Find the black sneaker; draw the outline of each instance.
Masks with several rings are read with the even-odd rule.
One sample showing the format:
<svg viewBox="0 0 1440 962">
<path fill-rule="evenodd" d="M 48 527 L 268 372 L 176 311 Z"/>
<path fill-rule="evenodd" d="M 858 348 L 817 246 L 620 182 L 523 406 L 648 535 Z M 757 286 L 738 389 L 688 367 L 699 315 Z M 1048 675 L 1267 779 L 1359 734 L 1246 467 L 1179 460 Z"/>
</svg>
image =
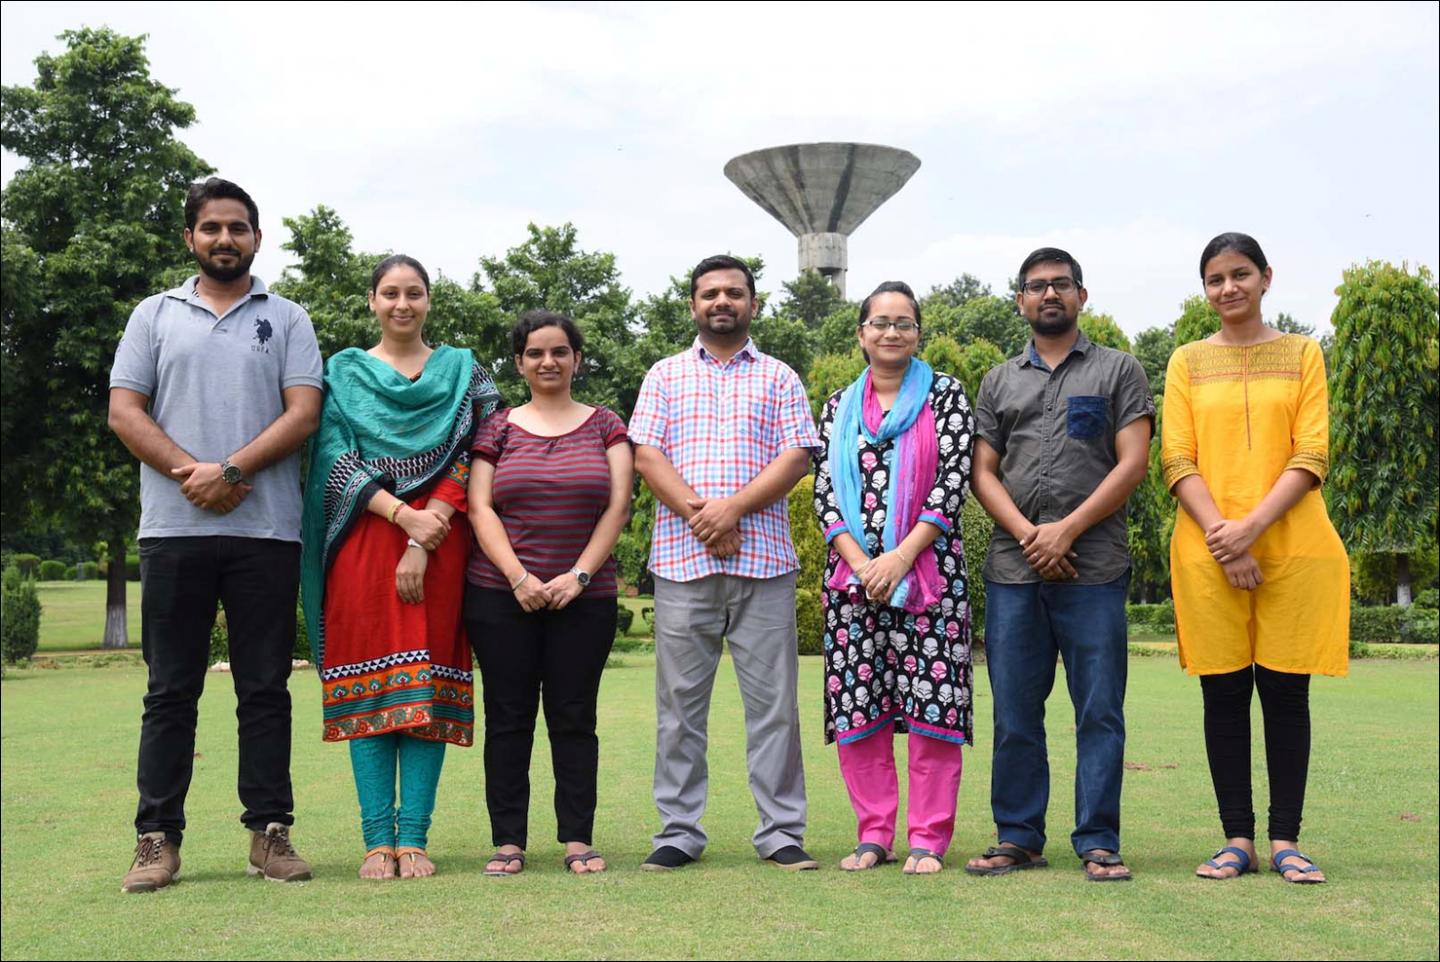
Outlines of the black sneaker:
<svg viewBox="0 0 1440 962">
<path fill-rule="evenodd" d="M 793 871 L 814 870 L 818 869 L 818 863 L 798 845 L 788 845 L 771 854 L 765 860 L 786 870 Z"/>
<path fill-rule="evenodd" d="M 647 871 L 666 872 L 674 870 L 697 861 L 693 857 L 673 846 L 664 845 L 653 851 L 642 864 L 640 868 Z"/>
</svg>

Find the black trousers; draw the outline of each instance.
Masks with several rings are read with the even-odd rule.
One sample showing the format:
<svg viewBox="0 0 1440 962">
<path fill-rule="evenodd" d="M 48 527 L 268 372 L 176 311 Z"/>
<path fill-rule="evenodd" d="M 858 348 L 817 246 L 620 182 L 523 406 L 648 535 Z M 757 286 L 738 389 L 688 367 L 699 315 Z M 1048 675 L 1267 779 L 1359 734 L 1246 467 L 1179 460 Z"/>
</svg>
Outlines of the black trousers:
<svg viewBox="0 0 1440 962">
<path fill-rule="evenodd" d="M 1299 840 L 1310 753 L 1311 729 L 1308 699 L 1310 675 L 1278 672 L 1256 665 L 1232 673 L 1201 676 L 1207 753 L 1225 837 L 1255 838 L 1255 820 L 1252 798 L 1251 761 L 1251 712 L 1252 690 L 1258 688 L 1263 716 L 1270 798 L 1268 833 L 1270 840 Z"/>
<path fill-rule="evenodd" d="M 616 598 L 579 598 L 563 609 L 525 613 L 510 592 L 467 585 L 464 607 L 464 623 L 482 675 L 485 724 L 484 759 L 487 803 L 494 845 L 527 845 L 530 786 L 529 773 L 537 711 L 543 702 L 555 780 L 554 804 L 560 842 L 591 842 L 597 794 L 598 740 L 596 733 L 596 704 L 603 668 L 614 641 L 618 605 Z"/>
<path fill-rule="evenodd" d="M 149 674 L 139 746 L 137 832 L 162 831 L 178 846 L 185 826 L 184 804 L 192 776 L 198 706 L 209 664 L 208 653 L 218 602 L 226 611 L 239 738 L 238 795 L 244 810 L 240 821 L 253 830 L 264 831 L 269 822 L 292 824 L 293 795 L 290 777 L 291 703 L 287 685 L 295 640 L 300 544 L 259 538 L 210 536 L 141 539 L 142 647 Z"/>
</svg>

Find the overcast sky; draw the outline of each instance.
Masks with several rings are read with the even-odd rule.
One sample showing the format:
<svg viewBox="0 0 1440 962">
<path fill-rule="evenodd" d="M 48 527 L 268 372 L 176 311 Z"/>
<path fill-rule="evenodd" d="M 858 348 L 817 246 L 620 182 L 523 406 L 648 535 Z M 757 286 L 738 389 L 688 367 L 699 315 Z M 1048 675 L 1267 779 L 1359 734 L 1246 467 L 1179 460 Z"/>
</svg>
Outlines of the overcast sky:
<svg viewBox="0 0 1440 962">
<path fill-rule="evenodd" d="M 757 148 L 808 141 L 855 140 L 904 147 L 921 158 L 919 173 L 851 237 L 849 295 L 858 298 L 883 279 L 902 279 L 923 290 L 968 270 L 1001 291 L 1026 252 L 1045 243 L 1068 248 L 1084 266 L 1092 307 L 1110 312 L 1129 333 L 1175 319 L 1181 299 L 1199 291 L 1197 255 L 1213 234 L 1238 229 L 1258 237 L 1277 272 L 1266 310 L 1326 328 L 1343 268 L 1369 258 L 1440 265 L 1440 30 L 1436 4 L 782 4 L 742 5 L 99 3 L 3 3 L 3 83 L 32 84 L 35 55 L 62 50 L 57 33 L 82 24 L 147 35 L 152 74 L 197 108 L 199 122 L 181 135 L 201 157 L 256 196 L 266 240 L 255 271 L 270 280 L 289 262 L 281 220 L 325 203 L 339 211 L 363 251 L 402 250 L 460 280 L 525 236 L 525 223 L 576 223 L 583 248 L 612 251 L 636 296 L 657 291 L 703 256 L 722 250 L 765 256 L 768 290 L 796 273 L 795 239 L 722 176 L 728 158 Z M 0 172 L 7 182 L 20 162 L 7 152 Z"/>
</svg>

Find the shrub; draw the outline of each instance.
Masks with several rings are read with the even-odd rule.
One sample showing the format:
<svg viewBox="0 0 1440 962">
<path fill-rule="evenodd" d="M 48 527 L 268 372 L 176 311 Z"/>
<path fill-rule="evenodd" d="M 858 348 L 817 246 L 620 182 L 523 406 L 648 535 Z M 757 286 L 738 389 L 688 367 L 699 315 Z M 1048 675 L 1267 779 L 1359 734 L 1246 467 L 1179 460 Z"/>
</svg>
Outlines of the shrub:
<svg viewBox="0 0 1440 962">
<path fill-rule="evenodd" d="M 821 585 L 829 550 L 814 514 L 813 503 L 814 476 L 810 475 L 800 480 L 790 493 L 788 507 L 790 519 L 791 536 L 800 564 L 796 585 L 796 622 L 799 654 L 823 654 L 823 620 Z"/>
<path fill-rule="evenodd" d="M 1440 613 L 1433 609 L 1422 609 L 1412 606 L 1406 613 L 1401 625 L 1399 640 L 1404 643 L 1415 644 L 1433 644 L 1440 640 Z"/>
<path fill-rule="evenodd" d="M 629 635 L 635 617 L 633 609 L 623 605 L 619 605 L 617 612 L 617 634 L 621 636 Z"/>
<path fill-rule="evenodd" d="M 38 650 L 39 627 L 41 608 L 35 581 L 22 575 L 17 565 L 5 569 L 0 578 L 0 655 L 7 664 L 28 659 Z"/>
<path fill-rule="evenodd" d="M 38 574 L 41 561 L 38 555 L 27 553 L 17 553 L 11 556 L 11 563 L 18 571 L 22 578 L 35 578 Z"/>
<path fill-rule="evenodd" d="M 96 563 L 92 562 L 80 562 L 75 567 L 74 580 L 81 581 L 93 580 L 97 577 L 98 567 Z"/>
<path fill-rule="evenodd" d="M 62 561 L 55 560 L 45 560 L 38 565 L 38 580 L 43 581 L 56 581 L 65 579 L 66 564 Z"/>
<path fill-rule="evenodd" d="M 969 497 L 962 508 L 961 525 L 963 534 L 967 572 L 968 593 L 972 620 L 972 645 L 983 645 L 986 605 L 986 594 L 982 568 L 988 550 L 994 522 L 974 498 Z"/>
<path fill-rule="evenodd" d="M 1394 605 L 1380 606 L 1353 605 L 1351 610 L 1350 635 L 1352 639 L 1367 643 L 1399 641 L 1406 609 Z"/>
<path fill-rule="evenodd" d="M 313 656 L 310 644 L 302 605 L 297 600 L 296 615 L 296 632 L 295 643 L 292 653 L 292 659 L 310 661 Z"/>
<path fill-rule="evenodd" d="M 797 650 L 800 655 L 823 655 L 823 642 L 824 624 L 823 605 L 820 588 L 807 586 L 796 588 L 796 608 Z"/>
<path fill-rule="evenodd" d="M 224 610 L 220 608 L 217 613 L 215 622 L 211 630 L 209 660 L 212 665 L 222 661 L 229 662 L 228 623 Z M 312 657 L 302 609 L 297 603 L 296 614 L 296 631 L 295 644 L 292 650 L 292 659 L 309 661 Z"/>
<path fill-rule="evenodd" d="M 1440 609 L 1440 589 L 1434 588 L 1427 588 L 1416 595 L 1413 603 L 1416 608 L 1434 610 Z"/>
<path fill-rule="evenodd" d="M 66 567 L 63 576 L 63 580 L 72 581 L 76 580 L 77 566 L 72 565 Z"/>
<path fill-rule="evenodd" d="M 1174 601 L 1168 600 L 1158 604 L 1126 604 L 1127 621 L 1130 625 L 1162 632 L 1173 632 L 1175 628 Z"/>
</svg>

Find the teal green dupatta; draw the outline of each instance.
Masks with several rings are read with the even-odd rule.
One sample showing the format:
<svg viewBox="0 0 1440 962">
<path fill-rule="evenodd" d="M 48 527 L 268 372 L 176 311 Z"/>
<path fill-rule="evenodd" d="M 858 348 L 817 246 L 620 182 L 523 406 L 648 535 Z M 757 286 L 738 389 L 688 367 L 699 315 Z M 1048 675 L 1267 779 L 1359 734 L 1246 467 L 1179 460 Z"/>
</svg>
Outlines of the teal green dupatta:
<svg viewBox="0 0 1440 962">
<path fill-rule="evenodd" d="M 310 441 L 308 474 L 304 497 L 301 585 L 308 637 L 316 670 L 322 670 L 324 651 L 324 596 L 326 576 L 344 538 L 381 487 L 406 501 L 422 493 L 443 477 L 458 454 L 466 453 L 478 420 L 492 411 L 500 397 L 493 383 L 468 350 L 444 346 L 436 348 L 416 381 L 411 382 L 392 367 L 356 347 L 334 354 L 326 364 L 325 389 L 319 429 Z"/>
</svg>

